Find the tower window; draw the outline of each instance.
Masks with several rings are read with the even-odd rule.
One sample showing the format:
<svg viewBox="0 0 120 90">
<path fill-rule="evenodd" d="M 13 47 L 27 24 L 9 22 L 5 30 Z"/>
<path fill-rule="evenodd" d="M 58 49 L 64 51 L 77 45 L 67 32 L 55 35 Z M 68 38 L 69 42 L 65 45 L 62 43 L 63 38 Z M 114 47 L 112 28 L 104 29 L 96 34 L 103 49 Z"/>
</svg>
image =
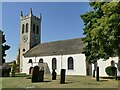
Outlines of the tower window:
<svg viewBox="0 0 120 90">
<path fill-rule="evenodd" d="M 28 31 L 28 23 L 26 23 L 26 34 Z"/>
<path fill-rule="evenodd" d="M 23 49 L 23 52 L 25 52 L 25 49 Z"/>
<path fill-rule="evenodd" d="M 36 35 L 37 34 L 39 34 L 39 26 L 37 25 Z"/>
<path fill-rule="evenodd" d="M 33 24 L 33 33 L 35 33 L 35 24 Z"/>
<path fill-rule="evenodd" d="M 68 70 L 73 70 L 74 68 L 73 69 L 74 65 L 73 59 L 74 58 L 70 57 L 68 59 Z"/>
<path fill-rule="evenodd" d="M 22 26 L 22 33 L 24 33 L 24 23 Z"/>
</svg>

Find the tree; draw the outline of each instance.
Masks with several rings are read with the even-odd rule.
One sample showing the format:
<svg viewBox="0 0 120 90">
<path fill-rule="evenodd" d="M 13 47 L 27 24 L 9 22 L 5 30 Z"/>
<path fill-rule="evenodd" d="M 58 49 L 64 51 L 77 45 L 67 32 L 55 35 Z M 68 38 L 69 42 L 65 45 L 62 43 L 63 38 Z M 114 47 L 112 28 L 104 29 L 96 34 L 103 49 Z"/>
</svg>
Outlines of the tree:
<svg viewBox="0 0 120 90">
<path fill-rule="evenodd" d="M 119 31 L 120 25 L 120 7 L 120 2 L 90 2 L 89 4 L 92 8 L 93 6 L 93 10 L 88 12 L 85 14 L 81 15 L 81 17 L 83 20 L 85 26 L 83 35 L 87 35 L 82 39 L 86 45 L 83 50 L 83 53 L 85 53 L 87 60 L 91 63 L 93 63 L 97 61 L 98 59 L 103 58 L 106 60 L 107 59 L 110 57 L 113 57 L 117 55 L 119 58 L 120 60 L 120 29 Z"/>
<path fill-rule="evenodd" d="M 82 39 L 86 45 L 83 49 L 84 50 L 83 53 L 85 53 L 86 57 L 86 59 L 87 59 L 89 63 L 95 63 L 99 58 L 100 57 L 98 53 L 99 47 L 100 46 L 96 43 L 95 38 L 93 38 L 91 34 L 92 30 L 94 27 L 93 28 L 94 25 L 97 21 L 97 19 L 102 17 L 103 16 L 103 12 L 101 10 L 100 6 L 101 6 L 105 3 L 93 2 L 88 4 L 90 4 L 90 6 L 92 6 L 94 10 L 90 11 L 85 14 L 81 15 L 81 17 L 83 20 L 85 27 L 83 30 L 84 30 L 84 33 L 82 34 L 87 35 Z"/>
<path fill-rule="evenodd" d="M 5 43 L 6 42 L 5 37 L 5 35 L 2 35 L 2 63 L 5 63 L 5 61 L 4 57 L 6 57 L 5 51 L 10 49 L 10 46 L 3 43 Z"/>
</svg>

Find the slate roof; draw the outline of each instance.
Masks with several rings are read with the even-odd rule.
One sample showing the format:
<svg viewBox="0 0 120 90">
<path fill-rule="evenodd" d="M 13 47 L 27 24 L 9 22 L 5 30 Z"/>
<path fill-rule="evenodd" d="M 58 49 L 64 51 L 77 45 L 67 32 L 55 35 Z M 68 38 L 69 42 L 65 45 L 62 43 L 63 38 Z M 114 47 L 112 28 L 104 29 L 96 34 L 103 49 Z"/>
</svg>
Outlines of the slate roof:
<svg viewBox="0 0 120 90">
<path fill-rule="evenodd" d="M 61 53 L 64 55 L 73 54 L 77 54 L 82 53 L 83 44 L 81 38 L 74 38 L 76 39 L 72 39 L 57 41 L 51 42 L 38 44 L 38 45 L 32 48 L 25 53 L 24 56 L 27 57 L 42 56 L 46 56 L 57 55 L 61 55 Z"/>
</svg>

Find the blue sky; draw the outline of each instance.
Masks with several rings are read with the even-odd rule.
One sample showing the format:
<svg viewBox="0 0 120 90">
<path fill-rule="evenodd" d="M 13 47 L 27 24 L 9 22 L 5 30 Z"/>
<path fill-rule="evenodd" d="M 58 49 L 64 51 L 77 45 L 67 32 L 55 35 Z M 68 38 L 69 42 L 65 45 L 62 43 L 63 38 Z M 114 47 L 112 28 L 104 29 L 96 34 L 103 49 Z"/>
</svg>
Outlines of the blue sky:
<svg viewBox="0 0 120 90">
<path fill-rule="evenodd" d="M 83 37 L 83 28 L 84 26 L 82 21 L 80 17 L 80 15 L 85 13 L 90 10 L 90 8 L 88 2 L 67 2 L 29 2 L 3 2 L 2 5 L 2 31 L 3 29 L 5 36 L 6 34 L 6 40 L 7 40 L 6 44 L 10 45 L 12 47 L 5 53 L 7 53 L 6 62 L 11 61 L 16 59 L 17 55 L 18 46 L 19 42 L 20 22 L 20 11 L 22 11 L 24 16 L 30 13 L 30 8 L 32 8 L 33 12 L 34 15 L 39 16 L 41 12 L 42 16 L 42 23 L 41 34 L 42 40 L 41 38 L 42 43 L 44 42 L 48 42 L 60 40 L 70 39 L 74 38 L 78 38 Z"/>
</svg>

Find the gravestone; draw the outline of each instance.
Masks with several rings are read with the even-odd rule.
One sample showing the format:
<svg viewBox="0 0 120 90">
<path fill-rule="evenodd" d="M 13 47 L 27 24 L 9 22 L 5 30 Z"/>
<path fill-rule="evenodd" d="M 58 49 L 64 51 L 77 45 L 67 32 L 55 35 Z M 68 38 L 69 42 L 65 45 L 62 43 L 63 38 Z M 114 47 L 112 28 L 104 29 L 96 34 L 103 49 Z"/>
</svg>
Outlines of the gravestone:
<svg viewBox="0 0 120 90">
<path fill-rule="evenodd" d="M 44 69 L 40 69 L 38 76 L 38 80 L 39 82 L 43 82 L 44 80 Z"/>
<path fill-rule="evenodd" d="M 49 67 L 47 63 L 38 63 L 39 68 L 40 68 L 44 67 L 44 74 L 51 74 L 50 71 Z"/>
<path fill-rule="evenodd" d="M 56 80 L 56 74 L 55 69 L 53 69 L 52 76 L 52 80 Z"/>
<path fill-rule="evenodd" d="M 10 73 L 11 69 L 9 65 L 7 64 L 3 64 L 2 67 L 2 77 L 10 77 Z"/>
<path fill-rule="evenodd" d="M 95 77 L 95 68 L 93 71 L 93 77 Z"/>
<path fill-rule="evenodd" d="M 10 77 L 10 68 L 6 68 L 8 69 L 3 69 L 2 72 L 2 77 Z"/>
<path fill-rule="evenodd" d="M 99 67 L 97 67 L 96 74 L 96 81 L 99 81 Z"/>
<path fill-rule="evenodd" d="M 39 68 L 40 67 L 36 66 L 33 68 L 32 79 L 31 78 L 32 82 L 38 82 L 39 80 L 38 81 L 39 77 Z"/>
<path fill-rule="evenodd" d="M 115 80 L 117 80 L 117 71 L 116 69 L 115 76 Z"/>
<path fill-rule="evenodd" d="M 95 72 L 98 73 L 96 72 L 97 68 L 97 62 L 95 62 L 94 65 L 93 76 L 94 78 L 95 76 Z"/>
<path fill-rule="evenodd" d="M 61 69 L 60 80 L 60 84 L 64 84 L 65 82 L 65 69 Z"/>
</svg>

